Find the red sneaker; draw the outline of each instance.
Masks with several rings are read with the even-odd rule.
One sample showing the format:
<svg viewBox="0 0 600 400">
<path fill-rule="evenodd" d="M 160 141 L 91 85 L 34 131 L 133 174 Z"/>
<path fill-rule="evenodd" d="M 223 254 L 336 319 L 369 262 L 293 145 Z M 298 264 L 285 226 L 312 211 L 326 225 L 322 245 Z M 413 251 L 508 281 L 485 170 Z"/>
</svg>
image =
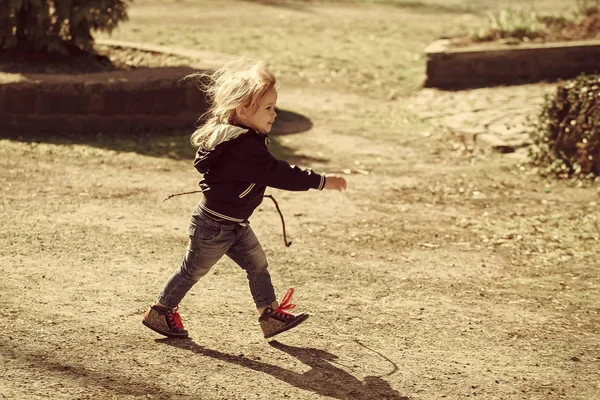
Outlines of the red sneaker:
<svg viewBox="0 0 600 400">
<path fill-rule="evenodd" d="M 147 327 L 162 335 L 172 338 L 188 338 L 188 332 L 184 329 L 182 320 L 178 312 L 178 307 L 172 309 L 156 305 L 153 305 L 145 314 L 142 323 Z"/>
<path fill-rule="evenodd" d="M 259 322 L 265 338 L 269 338 L 278 334 L 286 331 L 298 325 L 306 320 L 310 316 L 304 313 L 297 315 L 292 315 L 286 311 L 295 308 L 295 304 L 290 303 L 294 290 L 292 287 L 286 293 L 280 305 L 275 310 L 271 307 L 267 307 L 259 318 Z"/>
</svg>

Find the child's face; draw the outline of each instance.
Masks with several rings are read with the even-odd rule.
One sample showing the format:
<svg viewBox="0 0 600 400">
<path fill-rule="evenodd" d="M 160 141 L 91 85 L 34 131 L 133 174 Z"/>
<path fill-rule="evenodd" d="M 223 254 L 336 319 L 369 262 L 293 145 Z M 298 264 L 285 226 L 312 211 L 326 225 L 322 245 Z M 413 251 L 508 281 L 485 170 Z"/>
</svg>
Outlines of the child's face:
<svg viewBox="0 0 600 400">
<path fill-rule="evenodd" d="M 278 96 L 276 89 L 272 86 L 257 103 L 256 109 L 246 109 L 247 112 L 241 122 L 260 133 L 269 133 L 277 115 L 275 111 L 275 107 Z"/>
</svg>

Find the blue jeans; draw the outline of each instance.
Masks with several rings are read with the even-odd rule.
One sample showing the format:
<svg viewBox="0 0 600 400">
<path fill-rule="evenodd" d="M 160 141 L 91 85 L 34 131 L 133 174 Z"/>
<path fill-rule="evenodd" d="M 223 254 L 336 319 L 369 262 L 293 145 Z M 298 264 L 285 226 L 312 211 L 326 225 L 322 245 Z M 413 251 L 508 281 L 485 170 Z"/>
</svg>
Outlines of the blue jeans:
<svg viewBox="0 0 600 400">
<path fill-rule="evenodd" d="M 268 265 L 267 259 L 261 245 L 249 224 L 229 224 L 218 222 L 207 215 L 197 207 L 192 214 L 189 226 L 189 242 L 187 251 L 180 266 L 168 280 L 158 295 L 158 301 L 165 306 L 172 308 L 176 307 L 196 282 L 210 271 L 211 267 L 225 255 L 229 257 L 239 265 L 246 272 L 249 284 L 250 291 L 257 308 L 268 306 L 276 300 L 270 275 L 267 269 Z"/>
</svg>

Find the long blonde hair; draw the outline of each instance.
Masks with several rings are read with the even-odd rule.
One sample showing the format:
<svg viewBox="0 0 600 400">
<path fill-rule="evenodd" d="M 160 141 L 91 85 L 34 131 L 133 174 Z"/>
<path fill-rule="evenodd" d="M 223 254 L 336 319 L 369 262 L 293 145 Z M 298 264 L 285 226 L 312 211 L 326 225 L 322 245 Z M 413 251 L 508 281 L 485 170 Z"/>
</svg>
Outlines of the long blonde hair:
<svg viewBox="0 0 600 400">
<path fill-rule="evenodd" d="M 207 121 L 191 135 L 190 141 L 193 146 L 206 146 L 208 137 L 220 124 L 233 124 L 237 107 L 255 107 L 257 103 L 267 91 L 277 83 L 275 76 L 262 61 L 253 61 L 246 58 L 236 58 L 210 74 L 193 74 L 200 79 L 200 85 L 207 95 L 211 105 L 207 112 L 200 118 Z M 202 78 L 206 78 L 203 84 Z"/>
</svg>

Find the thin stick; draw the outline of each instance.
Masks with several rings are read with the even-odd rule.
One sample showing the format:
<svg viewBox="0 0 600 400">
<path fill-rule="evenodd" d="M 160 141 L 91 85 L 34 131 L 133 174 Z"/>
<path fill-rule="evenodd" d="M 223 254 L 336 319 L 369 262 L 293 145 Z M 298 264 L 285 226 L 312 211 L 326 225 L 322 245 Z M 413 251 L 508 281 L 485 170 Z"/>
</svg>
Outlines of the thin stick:
<svg viewBox="0 0 600 400">
<path fill-rule="evenodd" d="M 285 224 L 284 218 L 279 206 L 277 202 L 273 196 L 271 195 L 264 195 L 264 197 L 268 197 L 269 198 L 273 201 L 278 212 L 279 213 L 282 224 L 283 234 L 284 243 L 286 247 L 290 247 L 292 244 L 292 242 L 288 242 L 287 239 Z M 194 191 L 178 193 L 177 193 L 170 195 L 163 199 L 162 202 L 174 197 L 184 195 L 196 193 L 200 193 L 203 191 L 199 190 Z"/>
<path fill-rule="evenodd" d="M 178 196 L 190 194 L 196 193 L 200 193 L 203 191 L 199 190 L 194 191 L 186 192 L 185 192 L 173 194 L 168 196 L 161 201 L 163 202 L 171 198 Z"/>
<path fill-rule="evenodd" d="M 286 234 L 285 223 L 283 215 L 276 200 L 275 199 L 272 195 L 264 195 L 264 197 L 268 197 L 269 198 L 273 201 L 280 216 L 282 224 L 283 230 L 283 237 L 285 246 L 287 247 L 291 246 L 292 242 L 288 242 Z"/>
</svg>

